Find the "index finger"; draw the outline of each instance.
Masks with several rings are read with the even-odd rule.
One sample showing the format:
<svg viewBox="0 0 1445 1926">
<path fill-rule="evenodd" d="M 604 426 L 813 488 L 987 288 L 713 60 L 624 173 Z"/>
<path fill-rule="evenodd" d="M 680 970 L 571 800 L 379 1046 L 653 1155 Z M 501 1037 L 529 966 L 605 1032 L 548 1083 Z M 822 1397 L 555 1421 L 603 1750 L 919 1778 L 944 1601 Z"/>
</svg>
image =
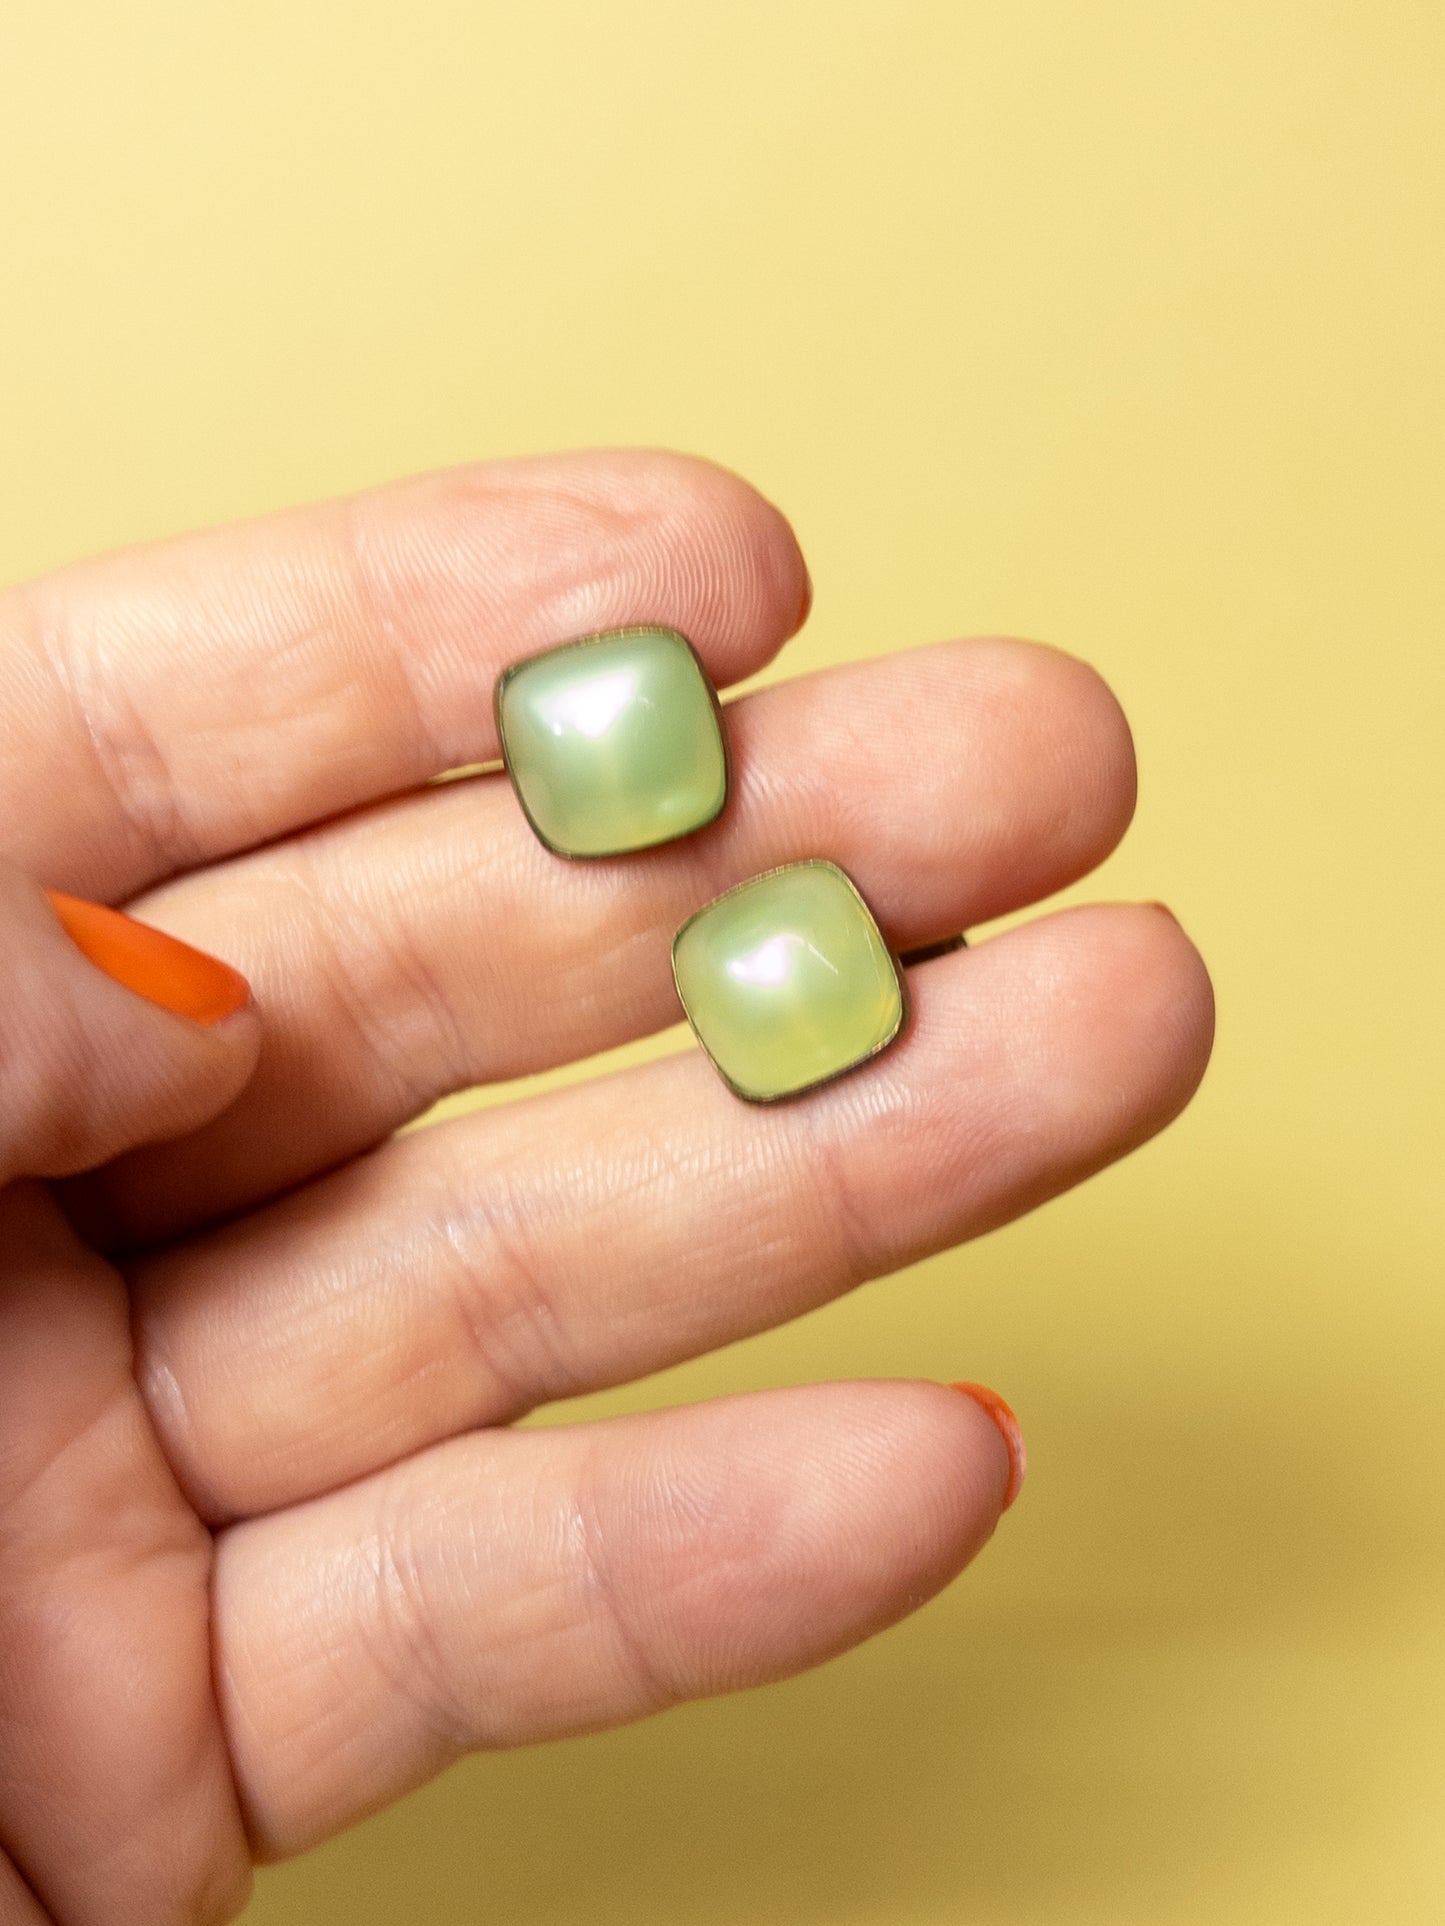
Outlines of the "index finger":
<svg viewBox="0 0 1445 1926">
<path fill-rule="evenodd" d="M 640 622 L 662 622 L 686 633 L 721 687 L 765 665 L 806 614 L 807 574 L 795 539 L 783 516 L 737 476 L 700 460 L 647 450 L 568 454 L 466 467 L 313 508 L 83 564 L 0 597 L 0 663 L 8 696 L 0 712 L 0 854 L 50 885 L 114 902 L 160 879 L 422 781 L 450 767 L 497 757 L 492 685 L 505 663 L 582 633 Z"/>
</svg>

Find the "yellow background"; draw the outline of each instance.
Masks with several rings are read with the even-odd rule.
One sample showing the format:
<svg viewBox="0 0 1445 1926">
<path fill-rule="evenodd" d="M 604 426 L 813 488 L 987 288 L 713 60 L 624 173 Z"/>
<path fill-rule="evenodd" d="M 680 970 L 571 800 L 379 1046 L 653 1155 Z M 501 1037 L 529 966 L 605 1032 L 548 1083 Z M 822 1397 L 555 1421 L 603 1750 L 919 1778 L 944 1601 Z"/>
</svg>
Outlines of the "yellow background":
<svg viewBox="0 0 1445 1926">
<path fill-rule="evenodd" d="M 1163 1141 L 1033 1219 L 759 1341 L 645 1385 L 612 1405 L 834 1374 L 967 1375 L 997 1384 L 1021 1409 L 1034 1459 L 1028 1492 L 972 1575 L 910 1624 L 809 1679 L 602 1738 L 475 1763 L 309 1860 L 261 1876 L 257 1926 L 508 1921 L 509 1925 L 1024 1926 L 1438 1922 L 1445 1913 L 1445 1449 L 1442 1445 L 1442 726 L 1445 722 L 1445 15 L 1437 0 L 720 0 L 368 0 L 314 7 L 293 0 L 0 5 L 0 578 L 19 578 L 79 553 L 490 453 L 596 442 L 660 442 L 709 453 L 747 473 L 793 516 L 814 567 L 817 610 L 788 670 L 975 629 L 1051 638 L 1100 664 L 1135 721 L 1143 781 L 1136 829 L 1087 893 L 1169 897 L 1215 968 L 1222 1012 L 1216 1063 L 1197 1105 Z"/>
</svg>

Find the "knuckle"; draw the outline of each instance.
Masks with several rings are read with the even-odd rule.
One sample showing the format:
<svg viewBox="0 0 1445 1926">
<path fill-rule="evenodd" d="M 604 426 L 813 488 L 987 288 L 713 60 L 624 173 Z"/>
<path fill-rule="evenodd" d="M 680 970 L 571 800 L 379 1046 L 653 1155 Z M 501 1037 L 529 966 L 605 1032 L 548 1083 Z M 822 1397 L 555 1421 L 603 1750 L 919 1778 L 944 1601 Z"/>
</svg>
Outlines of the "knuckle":
<svg viewBox="0 0 1445 1926">
<path fill-rule="evenodd" d="M 182 806 L 181 792 L 161 746 L 132 690 L 106 668 L 113 638 L 106 634 L 107 614 L 80 600 L 46 596 L 36 587 L 24 604 L 32 655 L 52 686 L 55 712 L 62 719 L 79 767 L 88 765 L 92 781 L 112 803 L 126 839 L 145 873 L 152 874 L 195 861 L 202 852 L 199 839 Z M 149 625 L 179 624 L 175 610 L 162 603 L 146 613 Z"/>
<path fill-rule="evenodd" d="M 657 1711 L 679 1703 L 688 1695 L 686 1687 L 663 1661 L 659 1641 L 643 1629 L 641 1617 L 632 1604 L 627 1585 L 616 1569 L 604 1492 L 605 1482 L 593 1459 L 586 1460 L 579 1475 L 574 1505 L 574 1539 L 579 1555 L 581 1579 L 592 1618 L 603 1642 L 610 1648 L 613 1662 L 632 1705 Z"/>
<path fill-rule="evenodd" d="M 450 1274 L 453 1319 L 473 1368 L 475 1415 L 490 1422 L 517 1417 L 543 1400 L 569 1396 L 581 1387 L 566 1359 L 562 1317 L 546 1267 L 519 1202 L 493 1174 L 488 1177 L 483 1195 L 470 1204 L 464 1226 L 449 1211 L 432 1221 L 432 1237 L 444 1274 Z"/>
<path fill-rule="evenodd" d="M 427 1557 L 414 1530 L 403 1494 L 399 1491 L 381 1506 L 374 1532 L 374 1610 L 360 1620 L 370 1662 L 384 1683 L 413 1713 L 444 1759 L 464 1751 L 473 1743 L 475 1722 L 451 1654 L 439 1632 Z"/>
</svg>

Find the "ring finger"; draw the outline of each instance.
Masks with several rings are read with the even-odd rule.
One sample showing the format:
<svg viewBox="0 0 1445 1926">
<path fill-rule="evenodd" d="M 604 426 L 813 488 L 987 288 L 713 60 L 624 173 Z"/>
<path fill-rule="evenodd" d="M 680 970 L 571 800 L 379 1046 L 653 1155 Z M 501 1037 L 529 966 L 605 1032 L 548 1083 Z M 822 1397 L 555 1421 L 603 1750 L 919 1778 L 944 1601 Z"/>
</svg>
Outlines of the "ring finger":
<svg viewBox="0 0 1445 1926">
<path fill-rule="evenodd" d="M 173 1466 L 197 1508 L 213 1520 L 270 1509 L 321 1492 L 452 1434 L 513 1418 L 531 1405 L 625 1380 L 793 1317 L 856 1284 L 1006 1221 L 1123 1154 L 1164 1125 L 1188 1100 L 1209 1055 L 1209 980 L 1178 924 L 1158 909 L 1119 906 L 1065 912 L 913 969 L 914 1017 L 901 1043 L 865 1071 L 801 1102 L 758 1113 L 729 1096 L 695 1052 L 415 1134 L 240 1223 L 135 1266 L 138 1373 Z"/>
</svg>

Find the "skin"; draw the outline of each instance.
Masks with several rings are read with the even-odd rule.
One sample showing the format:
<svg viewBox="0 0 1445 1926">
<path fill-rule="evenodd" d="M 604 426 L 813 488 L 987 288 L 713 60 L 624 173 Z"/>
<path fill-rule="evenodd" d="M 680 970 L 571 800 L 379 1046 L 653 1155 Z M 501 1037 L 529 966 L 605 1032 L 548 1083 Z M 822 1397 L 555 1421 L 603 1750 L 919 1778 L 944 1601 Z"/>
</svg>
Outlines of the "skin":
<svg viewBox="0 0 1445 1926">
<path fill-rule="evenodd" d="M 509 1421 L 549 1400 L 622 1381 L 790 1318 L 856 1284 L 1007 1221 L 1137 1146 L 1186 1104 L 1209 1055 L 1212 998 L 1200 959 L 1167 911 L 1125 904 L 1066 911 L 910 970 L 913 1019 L 902 1042 L 866 1070 L 798 1103 L 757 1112 L 728 1095 L 697 1051 L 396 1140 L 392 1134 L 444 1092 L 565 1062 L 673 1022 L 668 939 L 691 908 L 761 867 L 826 853 L 853 875 L 899 949 L 1034 903 L 1095 866 L 1123 833 L 1135 799 L 1131 739 L 1116 702 L 1091 669 L 1050 648 L 994 639 L 943 644 L 770 687 L 728 708 L 737 789 L 721 822 L 693 839 L 625 861 L 569 866 L 534 842 L 502 776 L 423 788 L 437 770 L 496 757 L 490 690 L 503 664 L 572 634 L 654 620 L 687 632 L 723 688 L 767 663 L 807 613 L 807 574 L 787 523 L 738 478 L 677 456 L 616 452 L 491 465 L 83 566 L 0 598 L 0 1755 L 0 1921 L 137 1926 L 231 1919 L 244 1903 L 253 1860 L 301 1851 L 466 1753 L 600 1727 L 804 1669 L 902 1617 L 959 1573 L 995 1528 L 1010 1472 L 1001 1436 L 977 1402 L 929 1382 L 819 1384 L 594 1425 L 515 1430 Z M 209 1028 L 168 1013 L 101 975 L 55 923 L 40 885 L 120 906 L 241 969 L 255 1003 Z"/>
</svg>

